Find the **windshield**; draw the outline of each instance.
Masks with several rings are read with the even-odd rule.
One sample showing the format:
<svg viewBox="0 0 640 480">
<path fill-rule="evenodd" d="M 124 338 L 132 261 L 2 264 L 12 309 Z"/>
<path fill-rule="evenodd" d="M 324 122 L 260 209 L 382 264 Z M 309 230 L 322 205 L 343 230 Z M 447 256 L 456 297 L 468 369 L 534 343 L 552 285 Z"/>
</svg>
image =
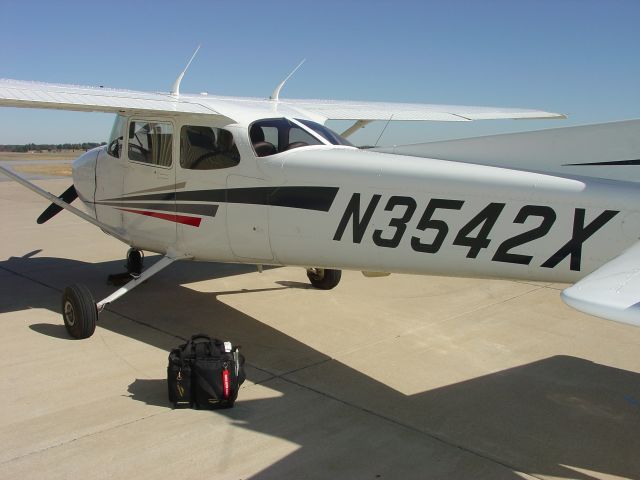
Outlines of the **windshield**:
<svg viewBox="0 0 640 480">
<path fill-rule="evenodd" d="M 108 141 L 107 152 L 113 157 L 119 158 L 121 154 L 124 127 L 126 124 L 126 117 L 121 115 L 117 115 L 114 122 Z"/>
<path fill-rule="evenodd" d="M 335 132 L 324 126 L 313 121 L 300 119 L 295 119 L 298 121 L 313 130 L 324 138 L 329 142 L 334 145 L 354 146 L 350 142 Z"/>
</svg>

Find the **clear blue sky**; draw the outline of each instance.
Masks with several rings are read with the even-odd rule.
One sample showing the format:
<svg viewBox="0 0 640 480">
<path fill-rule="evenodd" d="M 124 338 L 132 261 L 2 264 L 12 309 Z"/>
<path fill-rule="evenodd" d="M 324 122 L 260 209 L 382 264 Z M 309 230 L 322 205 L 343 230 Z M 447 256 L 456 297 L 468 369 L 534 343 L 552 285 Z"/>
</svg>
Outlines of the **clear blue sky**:
<svg viewBox="0 0 640 480">
<path fill-rule="evenodd" d="M 308 61 L 283 89 L 282 98 L 321 98 L 525 107 L 567 113 L 569 121 L 496 121 L 453 123 L 392 123 L 385 132 L 380 144 L 403 143 L 618 120 L 640 117 L 640 0 L 609 0 L 385 2 L 375 1 L 243 1 L 239 2 L 142 0 L 122 2 L 0 0 L 0 77 L 157 91 L 167 91 L 197 44 L 203 46 L 182 83 L 182 92 L 205 91 L 227 95 L 268 96 L 275 86 L 302 57 Z M 0 109 L 0 143 L 104 141 L 113 118 L 107 114 L 8 109 Z M 374 143 L 384 125 L 376 122 L 353 137 L 358 143 Z"/>
</svg>

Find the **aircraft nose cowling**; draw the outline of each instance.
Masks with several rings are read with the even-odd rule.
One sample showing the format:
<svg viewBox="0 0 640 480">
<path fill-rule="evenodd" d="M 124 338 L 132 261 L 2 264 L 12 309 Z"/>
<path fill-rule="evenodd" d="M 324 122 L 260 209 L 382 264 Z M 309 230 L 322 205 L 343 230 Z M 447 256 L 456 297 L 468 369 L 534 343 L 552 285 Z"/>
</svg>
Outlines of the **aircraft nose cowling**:
<svg viewBox="0 0 640 480">
<path fill-rule="evenodd" d="M 94 201 L 95 189 L 95 175 L 97 158 L 102 147 L 87 151 L 75 160 L 72 167 L 73 173 L 73 183 L 80 199 L 87 205 L 92 205 Z"/>
</svg>

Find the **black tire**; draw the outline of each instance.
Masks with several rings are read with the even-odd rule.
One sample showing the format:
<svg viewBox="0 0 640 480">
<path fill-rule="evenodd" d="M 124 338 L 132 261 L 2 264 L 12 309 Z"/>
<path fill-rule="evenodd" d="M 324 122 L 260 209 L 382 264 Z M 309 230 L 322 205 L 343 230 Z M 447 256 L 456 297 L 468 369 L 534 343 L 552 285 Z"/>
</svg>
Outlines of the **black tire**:
<svg viewBox="0 0 640 480">
<path fill-rule="evenodd" d="M 62 314 L 65 326 L 68 332 L 73 338 L 80 339 L 89 338 L 94 333 L 98 314 L 96 304 L 92 295 L 88 288 L 83 285 L 71 285 L 65 289 L 62 298 Z"/>
<path fill-rule="evenodd" d="M 316 268 L 307 270 L 307 276 L 314 287 L 318 289 L 329 290 L 337 286 L 341 278 L 341 270 L 333 269 L 327 269 Z"/>
<path fill-rule="evenodd" d="M 137 275 L 142 272 L 143 264 L 144 257 L 141 251 L 134 248 L 130 248 L 127 253 L 126 264 L 126 268 L 128 273 L 132 273 Z"/>
</svg>

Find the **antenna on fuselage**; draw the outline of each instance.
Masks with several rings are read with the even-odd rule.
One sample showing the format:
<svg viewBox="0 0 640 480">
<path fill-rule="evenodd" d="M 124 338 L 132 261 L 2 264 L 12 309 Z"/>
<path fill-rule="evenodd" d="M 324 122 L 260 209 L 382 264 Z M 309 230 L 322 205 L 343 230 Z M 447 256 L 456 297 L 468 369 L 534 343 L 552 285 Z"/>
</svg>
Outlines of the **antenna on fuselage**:
<svg viewBox="0 0 640 480">
<path fill-rule="evenodd" d="M 202 45 L 198 45 L 198 46 L 191 57 L 184 69 L 178 76 L 172 86 L 171 92 L 171 96 L 179 97 L 180 93 L 179 90 L 181 81 L 190 65 L 198 52 L 201 46 Z"/>
<path fill-rule="evenodd" d="M 281 90 L 290 77 L 299 69 L 306 60 L 307 59 L 303 59 L 283 81 L 277 86 L 273 92 L 270 97 L 270 100 L 275 101 L 277 102 L 279 99 L 279 95 Z"/>
</svg>

